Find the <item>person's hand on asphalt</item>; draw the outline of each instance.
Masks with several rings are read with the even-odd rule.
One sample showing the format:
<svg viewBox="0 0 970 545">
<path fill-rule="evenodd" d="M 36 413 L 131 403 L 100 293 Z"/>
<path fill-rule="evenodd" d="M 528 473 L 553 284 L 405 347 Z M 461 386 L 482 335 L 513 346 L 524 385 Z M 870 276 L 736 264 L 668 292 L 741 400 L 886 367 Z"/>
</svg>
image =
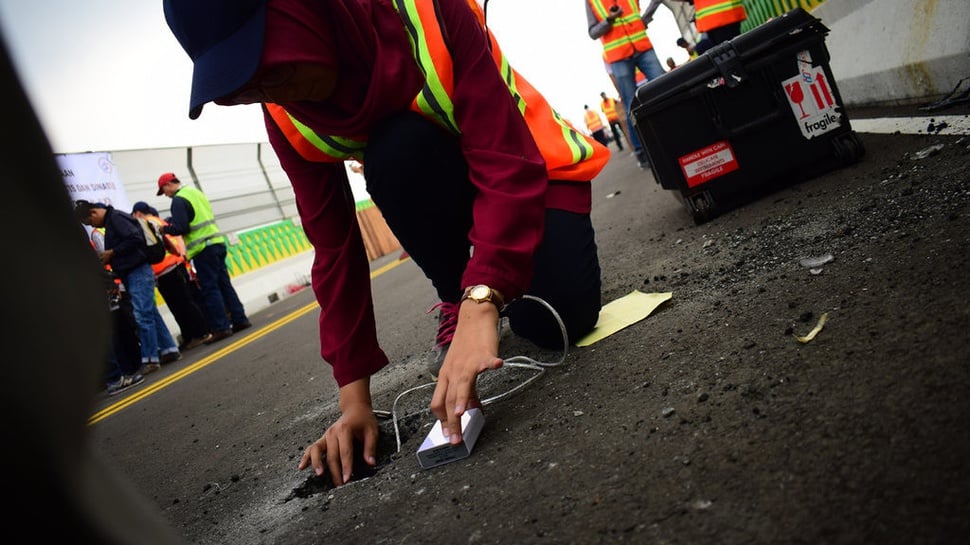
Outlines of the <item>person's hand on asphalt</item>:
<svg viewBox="0 0 970 545">
<path fill-rule="evenodd" d="M 335 486 L 340 486 L 350 481 L 352 475 L 354 455 L 354 440 L 359 441 L 363 446 L 363 459 L 370 466 L 376 466 L 376 451 L 379 432 L 370 397 L 369 378 L 363 378 L 340 388 L 340 401 L 341 417 L 327 429 L 323 436 L 306 448 L 298 466 L 299 471 L 311 466 L 318 477 L 325 472 L 324 461 Z"/>
<path fill-rule="evenodd" d="M 499 313 L 497 307 L 490 303 L 477 303 L 473 301 L 465 301 L 460 305 L 458 322 L 455 333 L 440 371 L 430 407 L 432 412 L 442 424 L 443 435 L 450 438 L 450 444 L 461 444 L 461 417 L 467 409 L 481 406 L 476 390 L 476 377 L 484 371 L 501 367 L 504 361 L 497 356 L 498 344 L 498 327 Z"/>
</svg>

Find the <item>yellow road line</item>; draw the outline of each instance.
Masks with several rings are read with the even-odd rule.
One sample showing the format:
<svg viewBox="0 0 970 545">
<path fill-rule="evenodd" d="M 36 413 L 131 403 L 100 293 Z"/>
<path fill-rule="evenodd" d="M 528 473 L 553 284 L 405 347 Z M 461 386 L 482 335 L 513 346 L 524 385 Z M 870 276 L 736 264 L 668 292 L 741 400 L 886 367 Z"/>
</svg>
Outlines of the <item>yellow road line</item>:
<svg viewBox="0 0 970 545">
<path fill-rule="evenodd" d="M 161 390 L 219 360 L 224 356 L 236 351 L 265 336 L 314 310 L 319 308 L 317 303 L 313 302 L 255 331 L 241 339 L 237 340 L 200 360 L 158 381 L 141 388 L 90 416 L 87 422 L 89 426 L 95 424 L 116 413 Z M 371 279 L 378 277 L 405 262 L 407 258 L 393 261 L 371 272 Z"/>
</svg>

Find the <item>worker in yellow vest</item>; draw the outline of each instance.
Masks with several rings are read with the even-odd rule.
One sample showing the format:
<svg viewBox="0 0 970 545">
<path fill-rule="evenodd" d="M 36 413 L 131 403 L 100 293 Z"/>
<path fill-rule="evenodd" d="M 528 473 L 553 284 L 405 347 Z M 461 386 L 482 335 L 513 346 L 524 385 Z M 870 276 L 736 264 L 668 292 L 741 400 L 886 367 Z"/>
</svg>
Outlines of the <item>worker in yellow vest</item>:
<svg viewBox="0 0 970 545">
<path fill-rule="evenodd" d="M 638 85 L 637 70 L 641 73 L 643 82 L 662 76 L 665 72 L 647 34 L 646 20 L 650 16 L 646 11 L 642 16 L 639 0 L 587 0 L 586 7 L 589 37 L 602 42 L 604 53 L 604 60 L 609 64 L 611 73 L 620 93 L 621 100 L 627 107 L 627 135 L 640 167 L 646 169 L 649 165 L 646 154 L 635 131 L 631 116 L 631 109 Z M 654 1 L 651 5 L 649 9 L 655 9 L 660 1 Z"/>
<path fill-rule="evenodd" d="M 623 150 L 622 138 L 624 137 L 624 133 L 622 129 L 621 115 L 624 111 L 616 99 L 608 96 L 605 92 L 600 92 L 601 99 L 600 108 L 606 118 L 611 130 L 613 139 L 619 151 Z"/>
<path fill-rule="evenodd" d="M 209 101 L 222 105 L 262 103 L 268 138 L 291 182 L 304 229 L 316 252 L 310 276 L 320 310 L 319 331 L 322 358 L 331 365 L 339 390 L 340 418 L 306 449 L 297 467 L 329 474 L 338 486 L 350 480 L 356 440 L 367 463 L 375 465 L 378 428 L 371 401 L 370 380 L 389 360 L 377 341 L 370 273 L 343 161 L 356 158 L 363 166 L 367 190 L 401 244 L 432 283 L 440 300 L 437 343 L 441 364 L 430 406 L 451 444 L 461 444 L 461 416 L 481 404 L 475 386 L 479 374 L 504 364 L 497 354 L 500 311 L 516 334 L 545 347 L 564 347 L 594 329 L 600 310 L 600 270 L 591 218 L 591 182 L 609 159 L 609 150 L 581 132 L 575 131 L 521 75 L 511 68 L 485 24 L 483 12 L 473 0 L 343 0 L 339 2 L 308 2 L 304 0 L 163 0 L 163 9 L 170 29 L 194 63 L 189 116 L 196 119 Z M 523 300 L 526 295 L 539 298 L 554 308 L 563 326 L 546 306 Z"/>
</svg>

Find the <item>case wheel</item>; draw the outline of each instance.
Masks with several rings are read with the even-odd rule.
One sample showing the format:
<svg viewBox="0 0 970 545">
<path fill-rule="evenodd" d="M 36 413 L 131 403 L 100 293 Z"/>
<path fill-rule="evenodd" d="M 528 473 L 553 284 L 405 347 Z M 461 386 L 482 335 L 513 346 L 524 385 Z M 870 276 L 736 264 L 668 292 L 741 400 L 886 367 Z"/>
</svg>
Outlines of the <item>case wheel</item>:
<svg viewBox="0 0 970 545">
<path fill-rule="evenodd" d="M 847 166 L 855 163 L 864 153 L 864 146 L 861 140 L 855 132 L 849 132 L 832 139 L 831 142 L 833 149 L 834 155 L 842 166 Z"/>
<path fill-rule="evenodd" d="M 716 207 L 709 192 L 704 192 L 685 197 L 684 202 L 688 211 L 693 219 L 696 225 L 702 224 L 713 218 L 716 214 Z"/>
</svg>

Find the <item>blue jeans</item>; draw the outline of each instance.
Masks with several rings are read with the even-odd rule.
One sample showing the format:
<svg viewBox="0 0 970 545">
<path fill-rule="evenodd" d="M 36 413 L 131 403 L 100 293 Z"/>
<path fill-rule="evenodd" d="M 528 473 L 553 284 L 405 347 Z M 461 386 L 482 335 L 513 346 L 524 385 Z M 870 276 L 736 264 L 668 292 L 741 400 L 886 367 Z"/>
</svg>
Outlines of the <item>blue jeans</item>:
<svg viewBox="0 0 970 545">
<path fill-rule="evenodd" d="M 130 297 L 139 333 L 142 363 L 159 362 L 161 353 L 165 354 L 178 351 L 177 346 L 168 328 L 158 310 L 155 300 L 155 278 L 154 273 L 150 265 L 146 263 L 124 273 L 122 279 Z"/>
<path fill-rule="evenodd" d="M 231 316 L 231 324 L 242 324 L 248 321 L 244 308 L 238 296 L 231 283 L 226 263 L 227 251 L 225 244 L 209 244 L 191 260 L 195 266 L 200 287 L 210 325 L 213 332 L 229 330 L 231 326 L 227 313 Z"/>
<path fill-rule="evenodd" d="M 632 108 L 637 86 L 635 74 L 635 69 L 639 68 L 649 82 L 665 73 L 653 48 L 643 52 L 639 52 L 628 58 L 611 63 L 610 67 L 619 89 L 624 108 L 627 114 L 628 138 L 635 152 L 639 154 L 643 148 L 632 122 Z"/>
</svg>

